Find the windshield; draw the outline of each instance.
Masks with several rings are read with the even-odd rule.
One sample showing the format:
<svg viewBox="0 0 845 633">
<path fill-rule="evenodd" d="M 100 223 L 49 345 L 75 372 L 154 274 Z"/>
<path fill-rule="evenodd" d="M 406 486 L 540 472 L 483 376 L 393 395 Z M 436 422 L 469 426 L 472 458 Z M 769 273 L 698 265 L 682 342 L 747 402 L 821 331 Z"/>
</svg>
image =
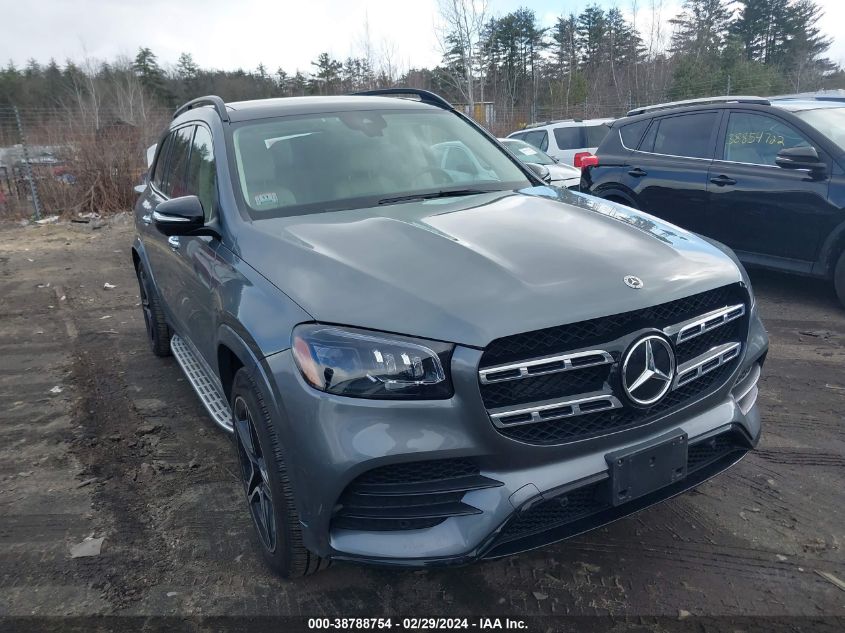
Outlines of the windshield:
<svg viewBox="0 0 845 633">
<path fill-rule="evenodd" d="M 823 108 L 793 112 L 794 114 L 812 126 L 836 145 L 841 150 L 845 153 L 845 107 L 835 107 L 831 108 Z"/>
<path fill-rule="evenodd" d="M 273 217 L 374 206 L 379 203 L 458 191 L 465 195 L 469 192 L 517 189 L 532 186 L 525 174 L 491 141 L 452 112 L 426 110 L 384 110 L 380 111 L 351 111 L 253 121 L 240 125 L 233 134 L 238 180 L 246 207 L 253 218 Z"/>
<path fill-rule="evenodd" d="M 525 163 L 529 163 L 545 165 L 555 164 L 555 161 L 549 156 L 537 148 L 523 141 L 512 139 L 506 139 L 501 142 L 520 160 Z"/>
</svg>

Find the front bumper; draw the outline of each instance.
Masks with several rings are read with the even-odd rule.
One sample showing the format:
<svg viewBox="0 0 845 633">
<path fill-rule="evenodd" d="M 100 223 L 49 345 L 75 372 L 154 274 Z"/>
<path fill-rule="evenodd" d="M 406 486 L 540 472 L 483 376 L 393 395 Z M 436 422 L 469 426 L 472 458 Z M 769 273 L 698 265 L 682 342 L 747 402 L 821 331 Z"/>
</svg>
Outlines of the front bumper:
<svg viewBox="0 0 845 633">
<path fill-rule="evenodd" d="M 757 443 L 762 426 L 756 402 L 756 381 L 769 344 L 766 334 L 755 313 L 752 318 L 742 361 L 720 391 L 644 426 L 587 440 L 552 446 L 528 445 L 503 436 L 495 430 L 480 397 L 477 374 L 480 350 L 456 347 L 451 366 L 456 395 L 445 401 L 380 401 L 339 397 L 316 391 L 304 383 L 288 351 L 266 358 L 278 398 L 283 405 L 282 435 L 302 526 L 305 546 L 322 557 L 388 565 L 462 564 L 474 559 L 504 556 L 566 538 L 604 524 L 685 491 L 732 465 Z M 367 531 L 332 527 L 334 511 L 347 486 L 364 473 L 385 465 L 467 457 L 479 466 L 480 474 L 502 485 L 466 492 L 463 501 L 481 512 L 465 516 L 453 516 L 430 528 L 387 531 Z M 739 440 L 736 449 L 672 485 L 614 508 L 597 507 L 594 511 L 564 524 L 522 535 L 502 537 L 517 518 L 538 505 L 588 485 L 599 486 L 608 478 L 607 453 L 634 447 L 676 429 L 686 432 L 690 446 L 721 433 L 732 432 Z"/>
</svg>

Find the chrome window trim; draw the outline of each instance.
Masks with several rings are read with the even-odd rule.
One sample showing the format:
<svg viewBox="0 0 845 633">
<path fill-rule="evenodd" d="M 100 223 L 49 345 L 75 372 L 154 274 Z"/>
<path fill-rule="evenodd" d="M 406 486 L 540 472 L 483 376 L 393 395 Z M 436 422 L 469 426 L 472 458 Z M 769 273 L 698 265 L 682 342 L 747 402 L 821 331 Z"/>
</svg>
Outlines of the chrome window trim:
<svg viewBox="0 0 845 633">
<path fill-rule="evenodd" d="M 663 331 L 676 344 L 684 343 L 742 317 L 746 314 L 745 304 L 741 303 L 723 307 L 681 323 L 666 327 Z M 721 319 L 718 323 L 706 327 L 706 323 L 715 319 Z M 692 333 L 685 336 L 688 331 Z M 697 332 L 693 331 L 698 328 Z"/>
<path fill-rule="evenodd" d="M 704 375 L 733 360 L 739 355 L 742 346 L 740 342 L 732 342 L 723 344 L 713 348 L 693 359 L 682 364 L 677 368 L 675 377 L 672 384 L 672 390 L 675 390 L 693 382 Z M 682 381 L 681 378 L 686 374 L 694 371 L 694 373 L 690 378 Z M 719 361 L 705 369 L 704 367 L 714 361 Z"/>
<path fill-rule="evenodd" d="M 716 159 L 712 158 L 707 158 L 695 157 L 676 155 L 665 154 L 654 152 L 647 152 L 642 150 L 636 149 L 634 152 L 648 156 L 659 156 L 673 158 L 679 158 L 691 160 L 712 162 Z"/>
<path fill-rule="evenodd" d="M 575 417 L 589 413 L 609 411 L 623 407 L 617 396 L 607 393 L 597 395 L 567 399 L 556 401 L 537 406 L 506 410 L 492 410 L 489 414 L 494 425 L 499 428 L 507 428 L 558 419 Z M 609 406 L 603 408 L 586 411 L 581 411 L 581 405 L 605 400 Z M 541 412 L 570 406 L 571 412 L 541 418 Z M 528 414 L 532 419 L 513 423 L 502 422 L 503 418 Z"/>
<path fill-rule="evenodd" d="M 554 355 L 537 358 L 531 360 L 489 367 L 479 370 L 479 379 L 482 385 L 496 383 L 581 369 L 614 363 L 612 355 L 605 350 L 590 350 L 581 352 Z M 601 362 L 594 362 L 576 366 L 572 366 L 572 361 L 591 356 L 601 356 Z M 551 363 L 562 363 L 563 367 L 542 371 L 530 372 L 530 368 Z M 492 374 L 504 373 L 510 371 L 519 371 L 519 375 L 495 379 L 487 378 Z"/>
</svg>

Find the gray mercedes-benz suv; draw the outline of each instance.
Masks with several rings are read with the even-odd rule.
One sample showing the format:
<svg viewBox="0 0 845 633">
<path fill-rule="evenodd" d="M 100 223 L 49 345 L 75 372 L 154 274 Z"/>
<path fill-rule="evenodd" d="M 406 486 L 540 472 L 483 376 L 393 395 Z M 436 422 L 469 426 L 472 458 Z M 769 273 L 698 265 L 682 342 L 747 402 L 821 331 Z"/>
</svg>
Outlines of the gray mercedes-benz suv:
<svg viewBox="0 0 845 633">
<path fill-rule="evenodd" d="M 269 564 L 285 577 L 308 574 L 335 560 L 404 565 L 448 564 L 511 554 L 591 529 L 695 486 L 733 464 L 758 443 L 761 426 L 756 387 L 768 345 L 746 274 L 729 249 L 630 208 L 549 186 L 472 121 L 432 93 L 405 89 L 342 97 L 274 99 L 226 104 L 219 97 L 205 97 L 181 106 L 162 138 L 136 212 L 137 235 L 132 250 L 151 347 L 158 356 L 173 353 L 213 419 L 232 436 L 258 543 Z M 481 168 L 439 162 L 433 146 L 444 143 L 463 146 Z"/>
</svg>

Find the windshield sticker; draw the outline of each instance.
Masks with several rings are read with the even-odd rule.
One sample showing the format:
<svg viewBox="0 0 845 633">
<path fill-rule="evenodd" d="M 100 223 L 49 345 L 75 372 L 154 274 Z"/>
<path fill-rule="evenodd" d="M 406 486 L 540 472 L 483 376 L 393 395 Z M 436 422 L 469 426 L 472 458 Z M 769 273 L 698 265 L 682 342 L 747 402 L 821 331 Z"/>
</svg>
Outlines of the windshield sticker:
<svg viewBox="0 0 845 633">
<path fill-rule="evenodd" d="M 728 135 L 728 145 L 758 144 L 779 145 L 784 146 L 784 136 L 761 131 L 762 132 L 742 132 L 732 133 Z"/>
<path fill-rule="evenodd" d="M 527 155 L 535 155 L 537 154 L 536 150 L 529 148 L 520 148 L 519 150 L 522 154 Z"/>
<path fill-rule="evenodd" d="M 278 205 L 278 195 L 274 192 L 267 192 L 265 193 L 260 193 L 255 195 L 254 198 L 256 206 Z"/>
</svg>

